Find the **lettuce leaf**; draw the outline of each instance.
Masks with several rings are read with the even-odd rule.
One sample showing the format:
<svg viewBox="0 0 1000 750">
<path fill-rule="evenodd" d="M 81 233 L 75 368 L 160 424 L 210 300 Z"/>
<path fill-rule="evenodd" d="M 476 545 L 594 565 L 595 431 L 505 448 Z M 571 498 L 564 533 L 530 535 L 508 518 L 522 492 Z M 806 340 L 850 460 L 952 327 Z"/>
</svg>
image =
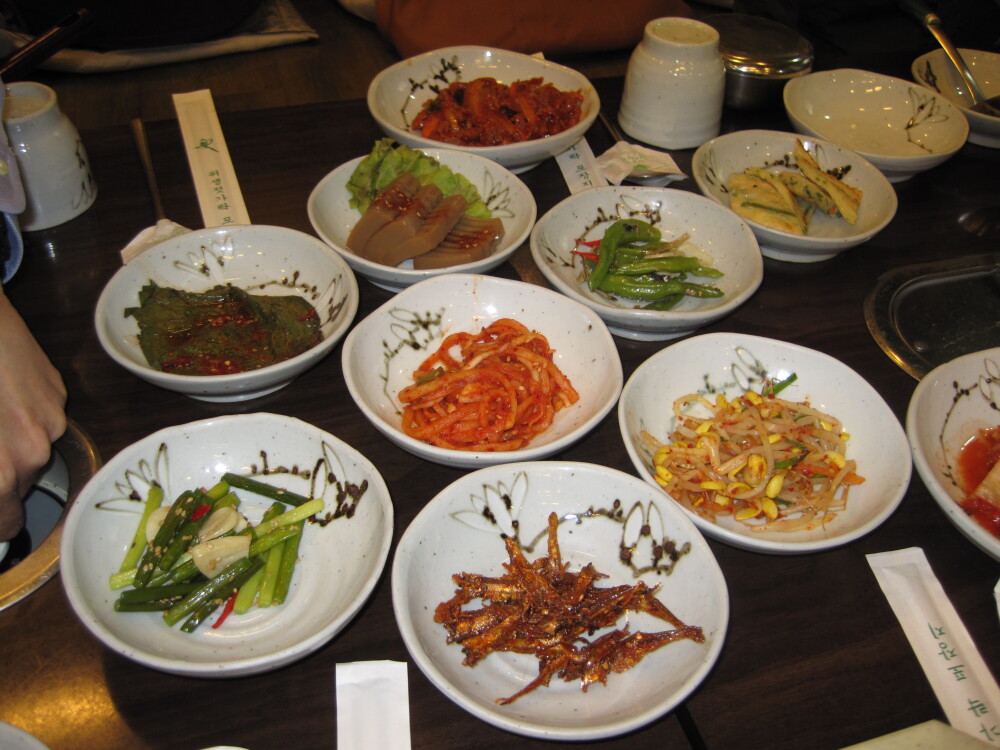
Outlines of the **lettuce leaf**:
<svg viewBox="0 0 1000 750">
<path fill-rule="evenodd" d="M 455 173 L 437 160 L 390 138 L 384 138 L 377 141 L 371 153 L 361 161 L 348 181 L 347 188 L 351 195 L 350 204 L 361 213 L 365 212 L 373 199 L 396 178 L 406 172 L 412 172 L 422 184 L 435 184 L 446 195 L 461 194 L 469 204 L 466 214 L 489 219 L 492 215 L 475 186 L 461 174 Z"/>
</svg>

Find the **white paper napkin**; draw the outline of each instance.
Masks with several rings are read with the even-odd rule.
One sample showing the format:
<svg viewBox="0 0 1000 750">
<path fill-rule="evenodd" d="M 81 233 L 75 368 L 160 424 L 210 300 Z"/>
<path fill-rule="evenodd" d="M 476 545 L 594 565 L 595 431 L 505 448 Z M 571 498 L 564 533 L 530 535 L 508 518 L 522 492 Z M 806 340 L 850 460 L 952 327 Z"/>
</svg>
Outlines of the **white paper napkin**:
<svg viewBox="0 0 1000 750">
<path fill-rule="evenodd" d="M 656 175 L 642 178 L 642 185 L 662 186 L 686 177 L 671 156 L 664 152 L 623 141 L 619 141 L 596 160 L 597 165 L 608 182 L 619 186 L 635 169 L 656 173 Z"/>
<path fill-rule="evenodd" d="M 337 750 L 411 750 L 409 719 L 407 668 L 406 662 L 380 661 L 359 662 L 336 664 L 337 727 Z"/>
<path fill-rule="evenodd" d="M 950 723 L 954 728 L 994 745 L 1000 745 L 1000 689 L 920 548 L 908 548 L 866 556 L 877 580 L 899 621 Z"/>
<path fill-rule="evenodd" d="M 168 219 L 161 219 L 153 226 L 145 228 L 134 237 L 121 251 L 121 256 L 124 263 L 128 263 L 147 249 L 167 239 L 189 232 L 190 230 Z"/>
<path fill-rule="evenodd" d="M 686 177 L 669 154 L 635 144 L 619 141 L 599 157 L 595 156 L 586 138 L 581 138 L 578 142 L 555 158 L 570 191 L 574 194 L 590 188 L 605 186 L 609 184 L 620 185 L 636 169 L 656 173 L 639 181 L 644 186 L 663 186 Z"/>
</svg>

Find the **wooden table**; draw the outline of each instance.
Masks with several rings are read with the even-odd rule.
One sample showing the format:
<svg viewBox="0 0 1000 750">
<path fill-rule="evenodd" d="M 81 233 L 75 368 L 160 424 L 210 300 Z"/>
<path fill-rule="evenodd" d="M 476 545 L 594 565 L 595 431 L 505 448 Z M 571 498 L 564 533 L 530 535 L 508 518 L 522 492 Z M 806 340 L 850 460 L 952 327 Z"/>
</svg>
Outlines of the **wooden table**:
<svg viewBox="0 0 1000 750">
<path fill-rule="evenodd" d="M 609 748 L 837 748 L 944 715 L 865 560 L 866 553 L 921 546 L 988 663 L 1000 666 L 997 612 L 992 592 L 1000 567 L 952 528 L 915 473 L 901 508 L 879 530 L 847 547 L 823 553 L 789 557 L 755 554 L 710 541 L 727 579 L 733 608 L 725 648 L 715 669 L 681 709 L 638 732 L 602 743 Z M 354 621 L 327 646 L 295 665 L 261 676 L 212 682 L 160 674 L 113 654 L 90 636 L 72 613 L 58 581 L 0 614 L 0 655 L 5 683 L 0 719 L 25 728 L 52 748 L 199 748 L 222 744 L 253 748 L 330 748 L 336 744 L 335 663 L 371 659 L 409 659 L 393 618 L 388 565 L 372 597 Z M 6 290 L 66 379 L 70 414 L 91 435 L 105 458 L 159 428 L 234 411 L 271 411 L 305 419 L 349 442 L 374 461 L 389 485 L 396 511 L 396 540 L 425 502 L 461 473 L 424 462 L 389 443 L 363 417 L 348 395 L 341 373 L 339 345 L 325 360 L 282 391 L 243 405 L 210 405 L 152 387 L 114 364 L 99 347 L 92 321 L 96 299 L 119 263 L 118 251 L 137 231 L 153 222 L 152 209 L 129 132 L 125 126 L 83 132 L 100 192 L 95 207 L 69 224 L 27 236 L 26 260 Z M 905 264 L 996 250 L 996 226 L 976 236 L 962 229 L 963 214 L 995 203 L 1000 151 L 969 145 L 945 165 L 897 186 L 901 206 L 894 222 L 876 238 L 827 262 L 799 265 L 766 260 L 764 282 L 754 297 L 734 314 L 705 329 L 771 336 L 825 351 L 855 369 L 879 390 L 901 421 L 916 383 L 882 352 L 866 328 L 861 302 L 880 274 Z M 305 208 L 310 190 L 331 168 L 368 151 L 379 134 L 362 100 L 223 115 L 222 122 L 253 220 L 311 231 Z M 450 702 L 411 663 L 409 675 L 413 748 L 542 747 L 544 743 L 505 733 L 474 718 Z M 150 143 L 168 217 L 188 227 L 201 224 L 175 121 L 148 123 Z M 632 472 L 613 413 L 586 438 L 557 458 L 603 463 Z M 556 164 L 551 160 L 523 175 L 543 213 L 568 193 Z M 726 114 L 725 130 L 762 126 L 791 130 L 783 112 Z M 626 377 L 665 344 L 617 339 Z M 389 298 L 389 294 L 362 280 L 359 320 Z M 598 82 L 613 112 L 621 80 Z M 597 153 L 611 145 L 599 123 L 588 136 Z M 674 153 L 681 168 L 689 168 L 692 151 Z M 695 191 L 693 180 L 675 186 Z M 497 273 L 515 277 L 507 264 Z"/>
</svg>

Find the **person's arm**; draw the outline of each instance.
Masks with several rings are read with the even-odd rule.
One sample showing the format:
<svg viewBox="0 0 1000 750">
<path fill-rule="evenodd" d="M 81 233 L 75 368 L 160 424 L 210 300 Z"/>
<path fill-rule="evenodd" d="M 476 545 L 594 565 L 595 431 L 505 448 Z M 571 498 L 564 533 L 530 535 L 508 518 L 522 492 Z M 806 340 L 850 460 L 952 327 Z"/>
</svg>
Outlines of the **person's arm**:
<svg viewBox="0 0 1000 750">
<path fill-rule="evenodd" d="M 38 470 L 49 460 L 52 442 L 62 435 L 66 427 L 65 405 L 66 391 L 60 374 L 51 363 L 3 292 L 0 287 L 0 541 L 5 541 L 16 535 L 23 524 L 23 498 L 29 489 Z"/>
</svg>

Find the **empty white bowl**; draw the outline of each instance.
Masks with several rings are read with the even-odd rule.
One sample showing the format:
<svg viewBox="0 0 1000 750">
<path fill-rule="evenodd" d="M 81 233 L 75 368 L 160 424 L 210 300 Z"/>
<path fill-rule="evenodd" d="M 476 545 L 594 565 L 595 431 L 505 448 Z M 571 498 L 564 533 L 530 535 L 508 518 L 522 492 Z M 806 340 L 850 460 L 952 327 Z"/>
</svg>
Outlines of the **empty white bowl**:
<svg viewBox="0 0 1000 750">
<path fill-rule="evenodd" d="M 959 454 L 963 445 L 976 435 L 979 430 L 995 428 L 1000 422 L 996 410 L 1000 402 L 1000 347 L 961 356 L 932 370 L 920 380 L 911 398 L 907 414 L 906 429 L 918 474 L 947 518 L 964 535 L 989 556 L 1000 562 L 1000 540 L 971 517 L 960 505 L 965 496 L 956 476 Z"/>
<path fill-rule="evenodd" d="M 308 199 L 308 212 L 313 228 L 324 241 L 336 250 L 357 274 L 390 291 L 397 291 L 421 280 L 448 273 L 485 273 L 500 265 L 516 251 L 528 236 L 537 214 L 536 204 L 530 190 L 519 178 L 495 162 L 468 152 L 425 147 L 424 152 L 474 184 L 493 215 L 503 221 L 505 235 L 496 250 L 486 259 L 439 269 L 415 270 L 410 259 L 397 266 L 390 266 L 374 262 L 355 254 L 346 247 L 348 236 L 362 214 L 349 204 L 348 180 L 364 157 L 359 157 L 333 170 L 316 185 Z"/>
<path fill-rule="evenodd" d="M 118 270 L 107 283 L 98 300 L 94 321 L 101 346 L 117 363 L 139 377 L 155 385 L 205 401 L 228 402 L 255 398 L 282 388 L 327 355 L 348 329 L 357 311 L 359 296 L 355 275 L 341 257 L 319 239 L 293 229 L 261 225 L 246 225 L 195 231 L 168 239 L 150 248 Z M 258 369 L 234 374 L 195 376 L 159 371 L 149 365 L 138 343 L 139 327 L 134 317 L 125 317 L 124 310 L 139 305 L 139 291 L 151 281 L 160 286 L 200 293 L 218 284 L 231 284 L 256 294 L 283 295 L 298 294 L 314 306 L 320 317 L 323 340 L 299 356 Z"/>
<path fill-rule="evenodd" d="M 587 131 L 596 118 L 600 107 L 599 97 L 587 78 L 575 70 L 529 55 L 495 48 L 471 46 L 457 46 L 430 51 L 404 60 L 387 68 L 374 77 L 368 89 L 367 100 L 371 114 L 386 134 L 412 147 L 421 149 L 445 147 L 477 154 L 500 164 L 516 173 L 530 169 L 549 157 L 557 155 L 571 146 Z M 488 76 L 508 85 L 515 82 L 539 77 L 563 91 L 582 91 L 583 97 L 581 121 L 566 130 L 551 136 L 507 145 L 477 147 L 448 145 L 422 136 L 409 127 L 426 101 L 435 97 L 437 92 L 456 80 L 469 81 Z"/>
<path fill-rule="evenodd" d="M 867 160 L 853 151 L 830 142 L 779 131 L 747 130 L 722 135 L 704 144 L 695 152 L 692 163 L 693 177 L 704 195 L 727 207 L 731 204 L 728 188 L 729 176 L 749 168 L 780 165 L 790 162 L 797 140 L 801 140 L 823 169 L 846 170 L 844 182 L 863 191 L 856 224 L 851 224 L 838 216 L 827 216 L 818 211 L 813 214 L 806 235 L 800 235 L 769 227 L 752 220 L 746 220 L 759 241 L 762 254 L 773 259 L 794 262 L 813 262 L 825 260 L 869 240 L 888 225 L 895 215 L 898 207 L 897 195 L 886 177 Z M 777 167 L 775 171 L 780 171 L 786 167 Z"/>
<path fill-rule="evenodd" d="M 1000 148 L 1000 118 L 970 110 L 972 102 L 966 83 L 942 49 L 937 49 L 920 56 L 911 64 L 911 71 L 915 81 L 937 92 L 962 110 L 968 120 L 970 129 L 968 140 L 973 143 L 993 148 Z M 1000 54 L 986 51 L 961 48 L 959 51 L 987 98 L 1000 95 Z"/>
<path fill-rule="evenodd" d="M 683 701 L 709 673 L 721 650 L 727 626 L 729 607 L 725 581 L 711 550 L 699 532 L 666 496 L 629 474 L 593 464 L 542 461 L 490 467 L 466 475 L 443 490 L 424 507 L 404 533 L 395 552 L 392 580 L 393 604 L 399 628 L 411 657 L 431 682 L 451 700 L 480 719 L 512 733 L 552 740 L 590 741 L 623 734 L 659 719 Z M 559 515 L 558 538 L 562 560 L 574 572 L 589 563 L 608 577 L 594 582 L 599 587 L 644 583 L 661 586 L 656 597 L 687 625 L 702 627 L 705 641 L 677 640 L 647 654 L 638 664 L 582 691 L 580 684 L 553 677 L 550 682 L 503 706 L 495 701 L 517 692 L 538 675 L 538 660 L 531 654 L 492 653 L 472 668 L 464 666 L 461 646 L 446 643 L 447 630 L 433 620 L 437 604 L 453 598 L 456 586 L 451 577 L 458 573 L 501 575 L 508 556 L 501 533 L 518 539 L 530 562 L 546 555 L 547 519 L 551 512 Z M 646 614 L 630 613 L 626 619 L 632 631 L 660 632 L 673 626 Z M 654 544 L 687 550 L 672 568 L 669 556 L 658 556 Z M 631 565 L 623 560 L 631 552 Z"/>
<path fill-rule="evenodd" d="M 920 85 L 906 80 L 855 69 L 839 69 L 814 73 L 790 80 L 786 85 L 783 94 L 786 111 L 796 131 L 828 140 L 855 151 L 875 165 L 894 183 L 939 165 L 955 154 L 966 142 L 969 132 L 968 122 L 960 110 L 945 98 Z"/>
<path fill-rule="evenodd" d="M 763 265 L 758 244 L 746 223 L 732 212 L 697 194 L 668 188 L 623 186 L 590 189 L 570 196 L 555 206 L 540 219 L 531 233 L 531 251 L 537 265 L 549 282 L 562 293 L 596 311 L 614 334 L 633 339 L 656 340 L 679 337 L 729 314 L 751 297 L 763 278 Z M 610 225 L 619 218 L 636 218 L 648 220 L 660 229 L 666 242 L 690 233 L 690 243 L 678 252 L 700 256 L 725 275 L 718 279 L 690 277 L 692 281 L 713 285 L 725 292 L 724 297 L 699 299 L 686 297 L 674 309 L 663 311 L 641 309 L 642 303 L 592 292 L 580 277 L 584 262 L 571 251 L 581 249 L 576 240 L 599 240 Z"/>
<path fill-rule="evenodd" d="M 61 545 L 61 579 L 73 610 L 91 633 L 113 651 L 146 666 L 170 673 L 195 677 L 232 677 L 269 671 L 297 660 L 324 646 L 355 616 L 373 589 L 381 574 L 392 538 L 393 511 L 387 487 L 375 467 L 351 446 L 305 422 L 279 415 L 260 413 L 219 417 L 167 428 L 139 440 L 109 460 L 82 489 L 66 516 Z M 338 492 L 368 484 L 352 513 L 342 513 L 327 524 L 306 524 L 289 593 L 282 605 L 252 609 L 244 615 L 231 615 L 218 630 L 207 623 L 191 634 L 166 626 L 160 613 L 119 613 L 113 607 L 120 592 L 110 589 L 109 576 L 117 572 L 135 532 L 149 487 L 155 482 L 163 488 L 165 498 L 174 498 L 187 489 L 212 486 L 227 472 L 261 477 L 264 482 L 325 502 L 324 514 L 338 511 Z M 272 501 L 238 489 L 242 512 L 255 524 Z"/>
<path fill-rule="evenodd" d="M 866 481 L 851 488 L 846 509 L 832 521 L 806 530 L 754 532 L 730 516 L 719 516 L 717 524 L 682 507 L 704 534 L 736 547 L 778 555 L 813 552 L 848 544 L 875 529 L 894 512 L 908 487 L 912 465 L 906 435 L 888 405 L 869 383 L 842 362 L 817 351 L 782 341 L 735 333 L 714 333 L 695 336 L 666 347 L 640 365 L 625 384 L 618 408 L 619 426 L 627 451 L 637 471 L 646 481 L 659 488 L 651 472 L 652 453 L 640 434 L 643 430 L 663 442 L 674 428 L 673 402 L 685 394 L 698 393 L 713 399 L 718 392 L 732 400 L 750 387 L 759 391 L 764 377 L 779 382 L 794 373 L 798 378 L 780 394 L 789 401 L 807 401 L 815 408 L 841 420 L 844 430 L 850 434 L 846 454 L 857 461 L 857 471 Z"/>
<path fill-rule="evenodd" d="M 344 380 L 359 409 L 380 432 L 405 450 L 433 462 L 466 468 L 543 458 L 569 446 L 596 426 L 614 405 L 620 392 L 623 378 L 619 355 L 608 329 L 594 311 L 551 290 L 521 282 L 470 274 L 450 274 L 427 279 L 402 291 L 355 326 L 345 340 L 342 352 Z M 419 365 L 439 347 L 445 336 L 460 332 L 476 333 L 499 318 L 511 318 L 545 336 L 554 352 L 553 361 L 580 395 L 577 403 L 556 412 L 553 424 L 524 447 L 514 451 L 480 452 L 448 449 L 428 444 L 404 433 L 401 426 L 402 405 L 397 398 L 401 389 L 413 383 L 412 375 Z"/>
</svg>

